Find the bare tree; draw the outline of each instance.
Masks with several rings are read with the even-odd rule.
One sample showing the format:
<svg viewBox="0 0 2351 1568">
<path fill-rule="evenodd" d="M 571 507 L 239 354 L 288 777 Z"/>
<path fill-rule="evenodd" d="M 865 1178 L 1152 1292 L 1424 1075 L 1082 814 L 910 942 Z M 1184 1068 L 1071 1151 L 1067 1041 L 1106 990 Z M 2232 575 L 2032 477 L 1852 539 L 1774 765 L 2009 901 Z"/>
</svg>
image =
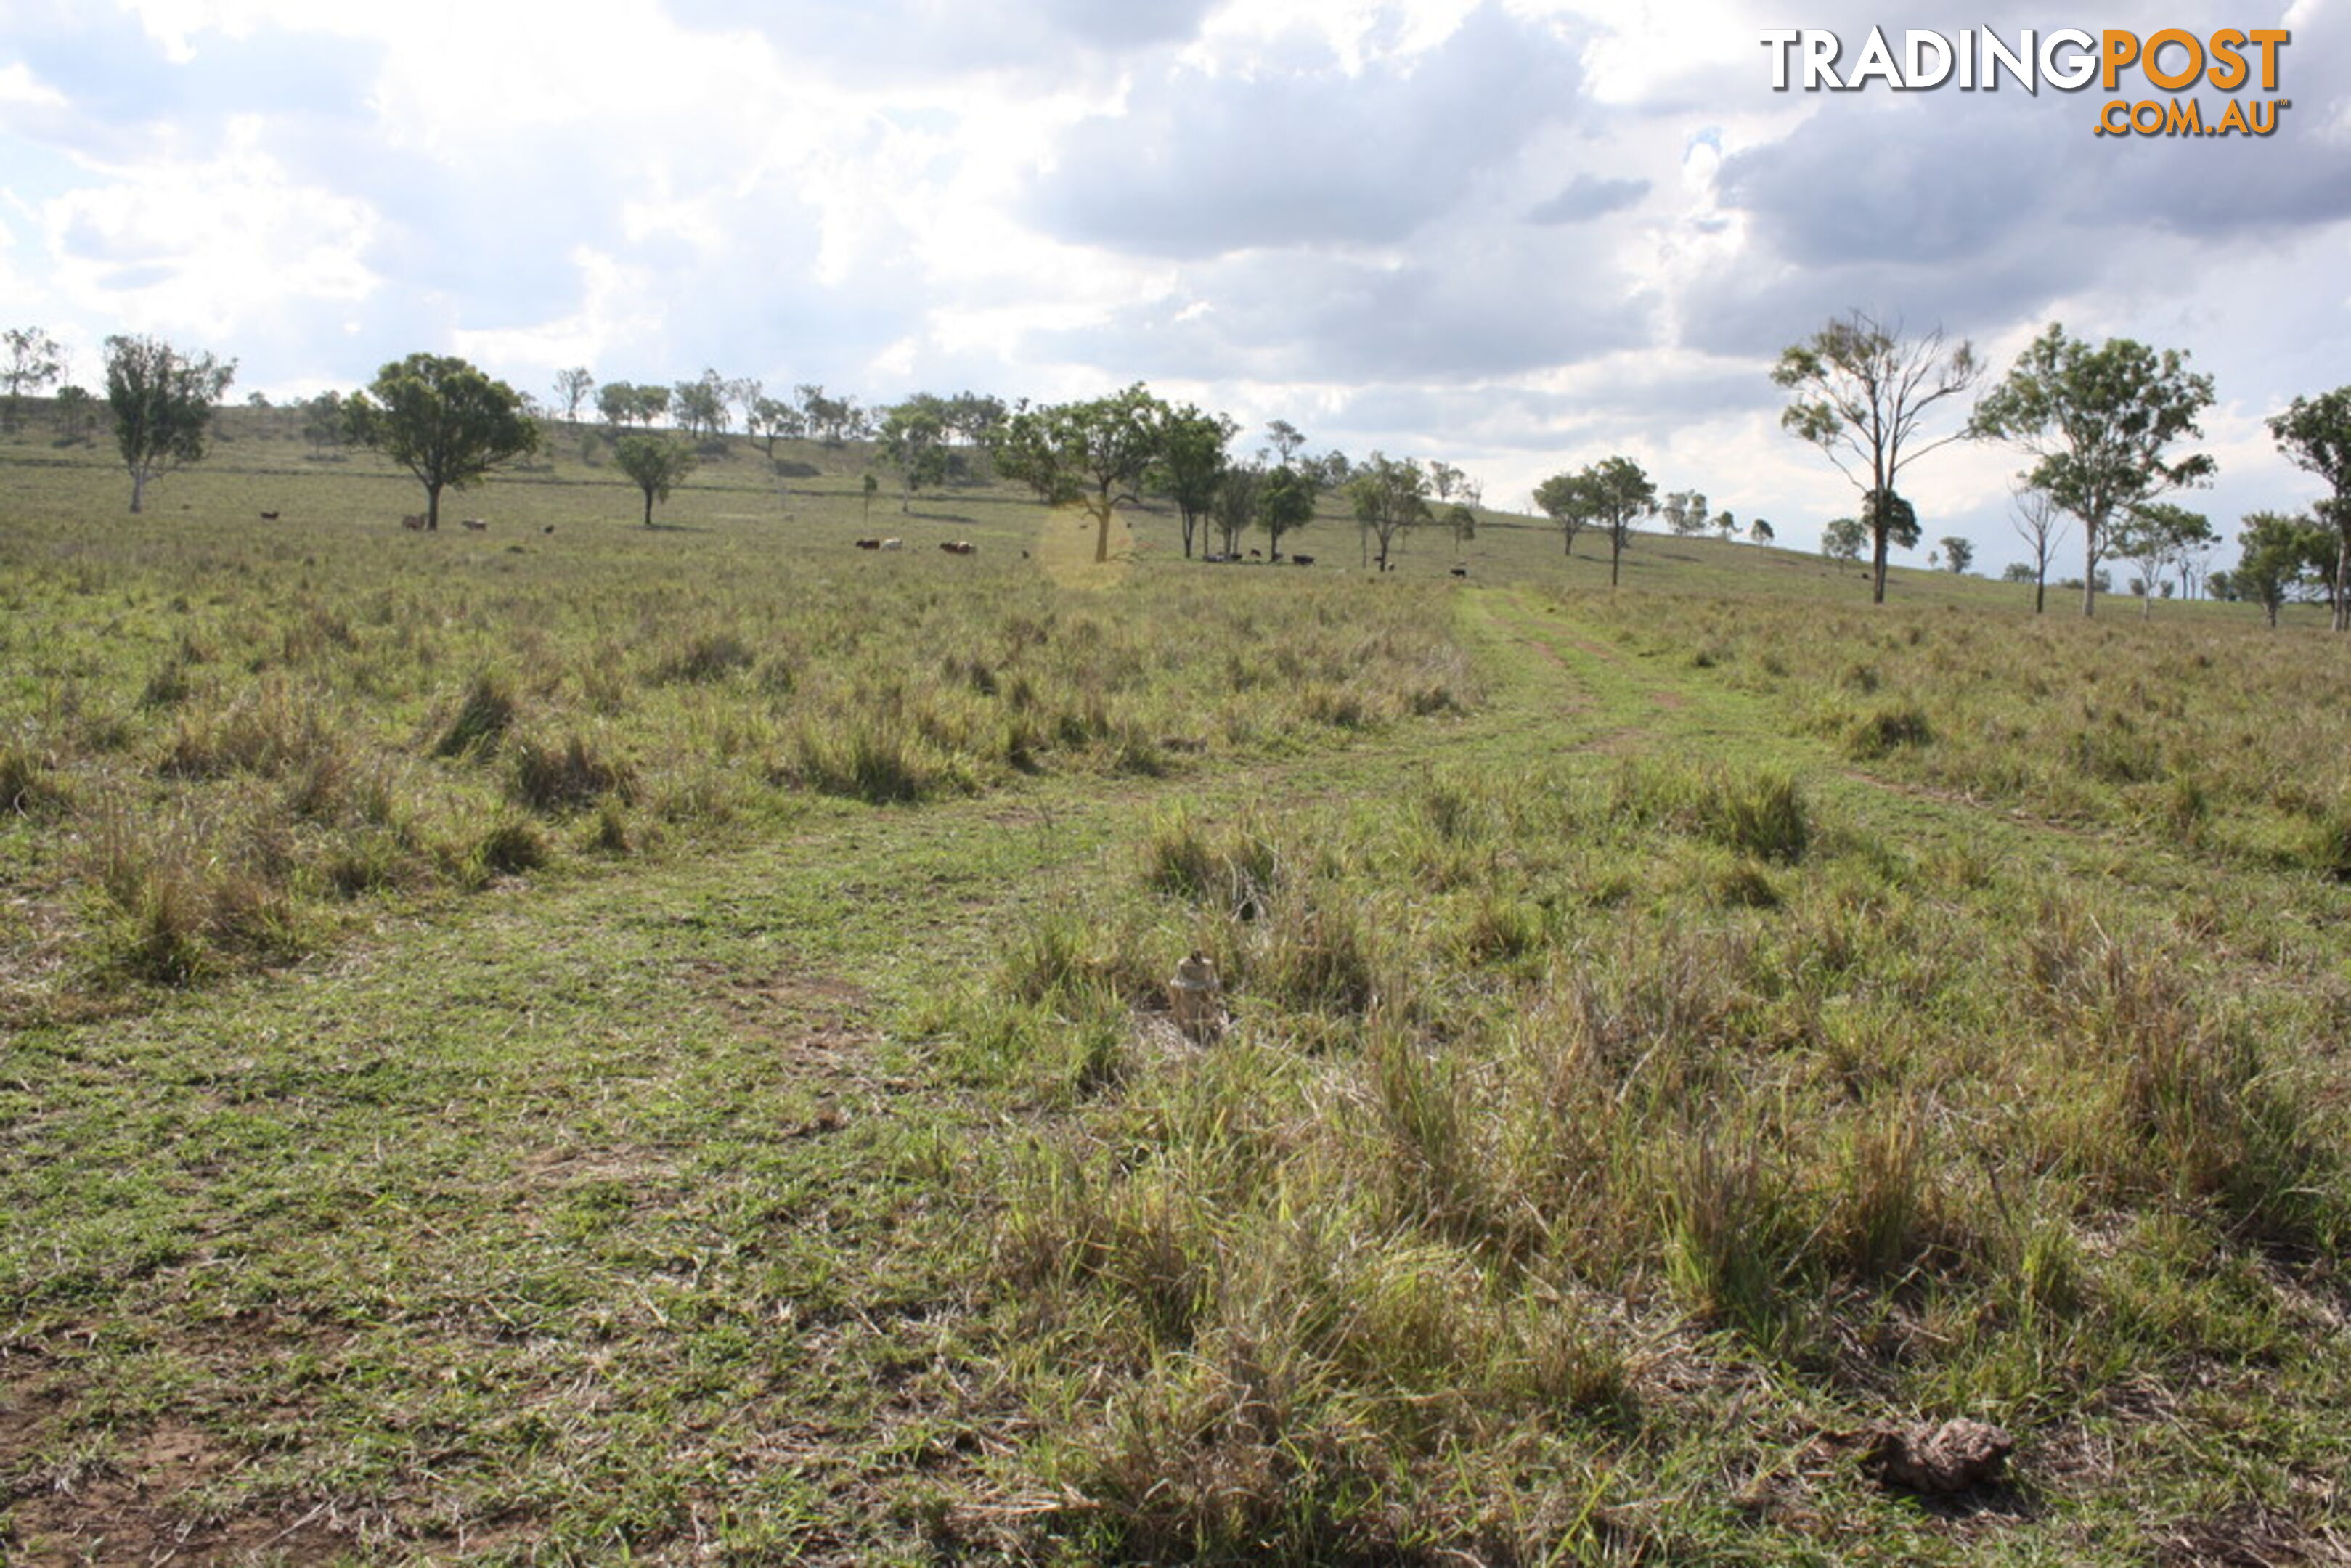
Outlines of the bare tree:
<svg viewBox="0 0 2351 1568">
<path fill-rule="evenodd" d="M 2044 612 L 2046 575 L 2056 545 L 2065 530 L 2065 516 L 2047 492 L 2021 482 L 2011 485 L 2011 526 L 2032 553 L 2036 615 Z"/>
</svg>

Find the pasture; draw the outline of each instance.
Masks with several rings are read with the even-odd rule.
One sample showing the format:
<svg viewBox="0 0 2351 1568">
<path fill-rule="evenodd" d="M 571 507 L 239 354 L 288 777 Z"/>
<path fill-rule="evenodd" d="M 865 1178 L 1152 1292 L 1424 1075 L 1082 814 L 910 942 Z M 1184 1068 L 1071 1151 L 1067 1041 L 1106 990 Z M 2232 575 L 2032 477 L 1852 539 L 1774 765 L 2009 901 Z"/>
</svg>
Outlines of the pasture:
<svg viewBox="0 0 2351 1568">
<path fill-rule="evenodd" d="M 2096 623 L 2023 615 L 2026 590 L 1906 570 L 1878 611 L 1852 569 L 1743 545 L 1642 537 L 1613 596 L 1594 543 L 1493 517 L 1465 548 L 1424 533 L 1381 579 L 1335 515 L 1296 537 L 1313 569 L 1186 564 L 1170 516 L 1147 513 L 1108 572 L 1072 553 L 1080 526 L 984 482 L 864 509 L 864 454 L 791 445 L 708 461 L 644 529 L 636 491 L 566 444 L 549 465 L 455 499 L 482 530 L 402 531 L 415 486 L 233 423 L 237 438 L 123 515 L 128 485 L 93 456 L 0 443 L 0 888 L 1 1543 L 10 1562 L 2324 1562 L 2346 1552 L 2347 904 L 2339 642 L 2233 606 L 2110 603 Z M 1871 1456 L 1889 1431 L 1957 1416 L 2000 1424 L 2016 1443 L 2002 1474 L 1949 1497 L 1888 1485 Z M 1214 961 L 1231 1025 L 1204 1043 L 1172 1026 L 1165 981 L 1190 951 Z"/>
</svg>

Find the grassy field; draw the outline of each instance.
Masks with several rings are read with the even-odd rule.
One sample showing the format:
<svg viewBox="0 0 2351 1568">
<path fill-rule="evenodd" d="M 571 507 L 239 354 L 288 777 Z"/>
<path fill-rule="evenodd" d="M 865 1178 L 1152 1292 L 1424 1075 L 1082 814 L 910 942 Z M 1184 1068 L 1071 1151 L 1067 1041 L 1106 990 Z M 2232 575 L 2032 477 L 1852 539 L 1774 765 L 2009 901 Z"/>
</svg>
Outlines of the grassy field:
<svg viewBox="0 0 2351 1568">
<path fill-rule="evenodd" d="M 16 807 L 0 826 L 0 1546 L 9 1562 L 2329 1562 L 2346 1554 L 2346 1023 L 2351 1023 L 2341 751 L 2317 720 L 2351 666 L 2327 636 L 2218 605 L 2033 622 L 2018 589 L 1905 572 L 1880 611 L 1851 569 L 1751 547 L 1644 538 L 1611 596 L 1604 562 L 1504 517 L 1368 575 L 1335 517 L 1301 536 L 1315 569 L 1187 566 L 1169 518 L 1145 515 L 1113 571 L 1078 559 L 1078 525 L 981 484 L 864 515 L 862 455 L 799 448 L 710 463 L 647 531 L 634 494 L 577 453 L 459 500 L 483 531 L 404 534 L 413 486 L 250 433 L 122 517 L 128 484 L 79 455 L 2 444 L 0 768 Z M 2000 1481 L 1941 1499 L 1883 1484 L 1873 1434 L 1959 1416 L 2004 1426 L 2017 1448 Z M 1189 951 L 1215 961 L 1231 1027 L 1206 1044 L 1173 1027 L 1165 980 Z"/>
</svg>

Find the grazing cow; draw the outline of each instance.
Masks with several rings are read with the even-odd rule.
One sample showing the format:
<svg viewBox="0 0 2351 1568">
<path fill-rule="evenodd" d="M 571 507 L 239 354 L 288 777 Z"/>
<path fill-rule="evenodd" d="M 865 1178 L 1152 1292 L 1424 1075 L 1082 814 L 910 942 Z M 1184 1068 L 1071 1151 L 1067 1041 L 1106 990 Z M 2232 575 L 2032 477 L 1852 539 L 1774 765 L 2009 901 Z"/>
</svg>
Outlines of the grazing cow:
<svg viewBox="0 0 2351 1568">
<path fill-rule="evenodd" d="M 1468 570 L 1466 567 L 1455 567 L 1450 570 L 1450 576 L 1457 579 L 1465 579 L 1469 575 Z"/>
<path fill-rule="evenodd" d="M 1311 556 L 1294 554 L 1290 559 L 1293 565 L 1307 567 L 1313 565 L 1315 558 Z"/>
<path fill-rule="evenodd" d="M 956 540 L 958 541 L 942 541 L 939 547 L 944 552 L 957 556 L 968 556 L 976 553 L 977 545 L 969 541 Z"/>
<path fill-rule="evenodd" d="M 556 530 L 555 526 L 550 524 L 544 527 L 541 532 L 545 535 L 550 535 L 554 534 Z"/>
<path fill-rule="evenodd" d="M 903 539 L 895 537 L 883 538 L 881 542 L 879 548 L 883 550 L 893 551 L 903 549 Z"/>
<path fill-rule="evenodd" d="M 858 538 L 855 542 L 855 548 L 863 550 L 879 550 L 882 547 L 882 540 L 877 538 Z"/>
<path fill-rule="evenodd" d="M 486 531 L 487 525 L 485 520 L 477 518 L 464 518 L 461 526 L 468 531 Z"/>
<path fill-rule="evenodd" d="M 1263 555 L 1261 551 L 1253 548 L 1248 551 L 1249 558 L 1253 560 L 1263 559 Z"/>
<path fill-rule="evenodd" d="M 279 520 L 281 513 L 277 510 L 262 510 L 259 515 L 262 520 L 268 521 L 275 521 Z"/>
<path fill-rule="evenodd" d="M 405 529 L 413 531 L 423 531 L 428 527 L 428 516 L 422 514 L 403 515 L 401 526 Z"/>
</svg>

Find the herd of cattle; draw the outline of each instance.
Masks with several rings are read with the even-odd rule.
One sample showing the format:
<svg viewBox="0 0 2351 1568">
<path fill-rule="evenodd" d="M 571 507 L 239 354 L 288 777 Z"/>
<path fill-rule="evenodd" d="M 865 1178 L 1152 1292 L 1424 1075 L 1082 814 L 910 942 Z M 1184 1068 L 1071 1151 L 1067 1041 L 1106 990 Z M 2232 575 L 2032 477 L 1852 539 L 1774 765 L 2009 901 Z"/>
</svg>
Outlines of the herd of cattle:
<svg viewBox="0 0 2351 1568">
<path fill-rule="evenodd" d="M 1200 558 L 1206 564 L 1227 564 L 1266 559 L 1262 552 L 1254 549 L 1248 551 L 1245 558 L 1239 553 L 1207 553 Z M 895 551 L 904 549 L 903 538 L 862 538 L 853 541 L 860 550 Z M 978 546 L 968 540 L 940 541 L 938 549 L 954 556 L 976 555 Z M 403 515 L 401 527 L 411 531 L 425 531 L 431 525 L 426 514 Z M 1292 553 L 1286 558 L 1289 564 L 1309 568 L 1316 562 L 1314 556 Z M 472 531 L 486 531 L 487 521 L 478 518 L 462 518 L 460 527 Z M 1449 572 L 1454 578 L 1467 578 L 1468 569 L 1456 566 Z M 276 521 L 281 514 L 269 509 L 260 513 L 263 519 Z M 1274 563 L 1281 563 L 1285 558 L 1277 552 L 1271 559 Z M 556 531 L 551 524 L 541 530 L 549 535 Z"/>
<path fill-rule="evenodd" d="M 893 537 L 883 538 L 861 538 L 854 541 L 857 549 L 868 550 L 901 550 L 904 546 L 902 538 Z M 943 552 L 958 556 L 969 556 L 977 553 L 977 544 L 964 540 L 940 541 L 938 547 Z"/>
</svg>

